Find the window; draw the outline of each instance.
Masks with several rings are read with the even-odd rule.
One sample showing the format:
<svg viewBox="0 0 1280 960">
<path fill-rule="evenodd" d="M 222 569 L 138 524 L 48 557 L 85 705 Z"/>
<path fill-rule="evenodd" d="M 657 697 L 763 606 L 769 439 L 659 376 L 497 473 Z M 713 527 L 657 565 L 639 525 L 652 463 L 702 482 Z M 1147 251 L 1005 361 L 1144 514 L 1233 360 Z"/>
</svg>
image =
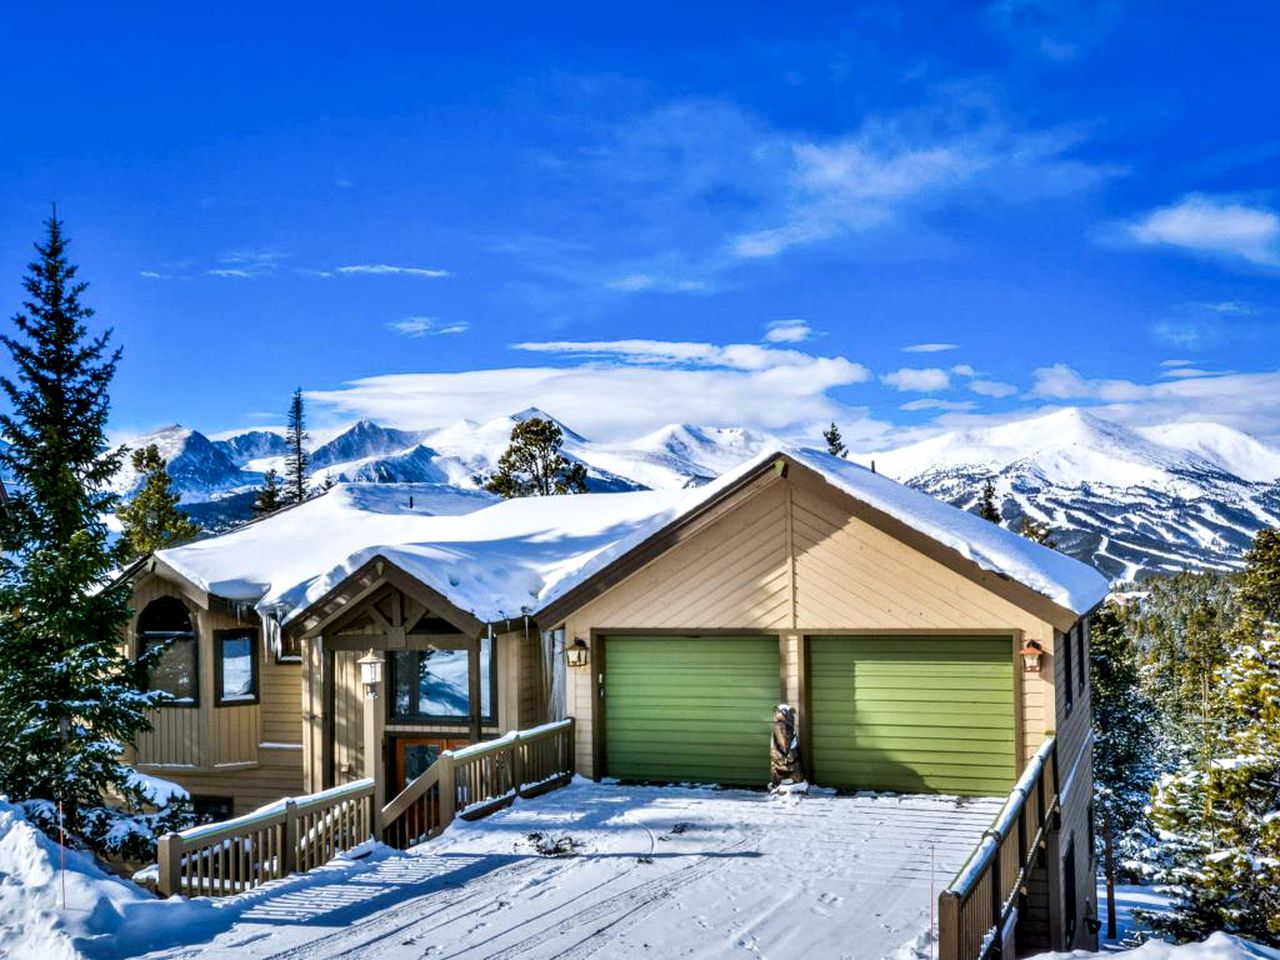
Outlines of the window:
<svg viewBox="0 0 1280 960">
<path fill-rule="evenodd" d="M 276 648 L 275 661 L 278 665 L 288 663 L 299 664 L 302 660 L 301 640 L 281 630 Z"/>
<path fill-rule="evenodd" d="M 432 720 L 450 722 L 466 722 L 473 713 L 469 684 L 469 650 L 398 651 L 391 655 L 390 662 L 392 696 L 389 703 L 393 718 L 401 720 Z M 494 720 L 496 677 L 493 642 L 488 638 L 481 640 L 479 657 L 480 691 L 479 712 L 482 720 Z"/>
<path fill-rule="evenodd" d="M 1067 849 L 1063 859 L 1064 920 L 1065 948 L 1070 951 L 1074 945 L 1077 921 L 1077 904 L 1076 900 L 1077 892 L 1074 836 L 1068 842 Z"/>
<path fill-rule="evenodd" d="M 204 824 L 224 821 L 230 819 L 233 813 L 233 798 L 220 796 L 192 795 L 191 800 L 196 824 Z"/>
<path fill-rule="evenodd" d="M 214 635 L 216 704 L 220 706 L 258 703 L 258 659 L 256 655 L 257 634 L 255 630 L 217 630 Z"/>
<path fill-rule="evenodd" d="M 149 603 L 138 617 L 137 646 L 139 656 L 158 647 L 163 647 L 164 651 L 149 674 L 149 689 L 167 692 L 173 698 L 166 706 L 197 706 L 199 693 L 197 643 L 190 614 L 182 601 L 174 597 L 161 597 Z"/>
<path fill-rule="evenodd" d="M 1076 624 L 1077 646 L 1078 687 L 1082 691 L 1086 688 L 1089 677 L 1087 654 L 1088 622 L 1084 618 Z"/>
<path fill-rule="evenodd" d="M 1061 679 L 1065 696 L 1065 710 L 1068 717 L 1073 709 L 1074 701 L 1074 692 L 1072 646 L 1074 629 L 1062 635 L 1060 658 L 1062 665 L 1062 674 Z"/>
</svg>

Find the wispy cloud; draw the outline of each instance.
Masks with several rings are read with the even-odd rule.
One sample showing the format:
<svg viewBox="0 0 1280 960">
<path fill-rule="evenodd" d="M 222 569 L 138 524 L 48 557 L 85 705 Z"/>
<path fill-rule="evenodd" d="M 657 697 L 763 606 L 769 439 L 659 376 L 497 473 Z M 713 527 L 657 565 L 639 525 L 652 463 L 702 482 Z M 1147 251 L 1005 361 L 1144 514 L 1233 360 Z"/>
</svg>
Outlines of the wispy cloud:
<svg viewBox="0 0 1280 960">
<path fill-rule="evenodd" d="M 977 373 L 974 367 L 969 364 L 958 364 L 950 367 L 950 372 L 956 376 L 969 377 L 975 377 Z"/>
<path fill-rule="evenodd" d="M 929 342 L 909 345 L 902 348 L 903 352 L 914 353 L 932 353 L 950 351 L 955 350 L 959 348 L 959 344 L 953 343 Z"/>
<path fill-rule="evenodd" d="M 332 272 L 339 275 L 401 276 L 405 276 L 425 278 L 441 278 L 450 276 L 449 271 L 443 269 L 409 266 L 403 266 L 378 263 L 374 264 L 354 264 L 335 267 Z"/>
<path fill-rule="evenodd" d="M 144 278 L 151 279 L 162 280 L 173 279 L 173 275 L 151 270 L 139 270 L 139 276 Z"/>
<path fill-rule="evenodd" d="M 968 389 L 979 395 L 994 398 L 1002 398 L 1010 396 L 1018 392 L 1018 388 L 1011 384 L 999 381 L 983 379 L 975 379 L 967 384 Z"/>
<path fill-rule="evenodd" d="M 935 398 L 921 398 L 901 404 L 899 408 L 904 411 L 913 412 L 927 410 L 948 411 L 952 412 L 973 410 L 978 405 L 972 401 L 954 401 Z"/>
<path fill-rule="evenodd" d="M 443 335 L 464 333 L 470 327 L 466 322 L 458 321 L 447 323 L 441 323 L 439 318 L 426 316 L 414 316 L 386 323 L 387 328 L 402 335 L 413 338 L 417 338 L 429 335 Z"/>
<path fill-rule="evenodd" d="M 768 324 L 764 336 L 764 341 L 771 343 L 796 343 L 805 341 L 813 337 L 813 331 L 809 323 L 801 319 L 786 319 L 773 321 Z"/>
<path fill-rule="evenodd" d="M 909 392 L 936 392 L 950 388 L 950 375 L 945 370 L 938 368 L 902 368 L 896 371 L 882 375 L 880 378 L 883 383 L 900 391 Z"/>
<path fill-rule="evenodd" d="M 211 277 L 237 279 L 255 279 L 274 276 L 278 273 L 283 263 L 289 258 L 288 254 L 274 250 L 245 250 L 232 251 L 218 258 L 218 266 L 205 270 L 204 274 Z"/>
<path fill-rule="evenodd" d="M 631 340 L 590 342 L 537 342 L 514 345 L 523 352 L 557 358 L 562 363 L 445 373 L 400 374 L 360 379 L 339 389 L 309 394 L 318 405 L 338 413 L 361 415 L 404 426 L 425 426 L 461 417 L 484 419 L 536 404 L 597 439 L 619 439 L 654 430 L 675 420 L 717 426 L 744 426 L 788 436 L 817 437 L 820 426 L 837 419 L 848 439 L 879 440 L 889 425 L 871 418 L 863 407 L 851 407 L 831 397 L 831 391 L 866 382 L 871 376 L 866 367 L 845 357 L 826 357 L 756 344 L 720 344 L 686 341 Z M 624 396 L 626 403 L 594 402 Z"/>
<path fill-rule="evenodd" d="M 1280 215 L 1265 206 L 1247 203 L 1235 197 L 1205 194 L 1189 194 L 1172 204 L 1152 210 L 1125 225 L 1128 236 L 1141 245 L 1169 247 L 1187 252 L 1217 256 L 1263 266 L 1280 266 Z"/>
<path fill-rule="evenodd" d="M 672 277 L 660 274 L 644 273 L 632 273 L 607 282 L 606 286 L 610 289 L 628 293 L 644 292 L 667 293 L 697 293 L 710 292 L 711 288 L 710 284 L 701 280 Z"/>
</svg>

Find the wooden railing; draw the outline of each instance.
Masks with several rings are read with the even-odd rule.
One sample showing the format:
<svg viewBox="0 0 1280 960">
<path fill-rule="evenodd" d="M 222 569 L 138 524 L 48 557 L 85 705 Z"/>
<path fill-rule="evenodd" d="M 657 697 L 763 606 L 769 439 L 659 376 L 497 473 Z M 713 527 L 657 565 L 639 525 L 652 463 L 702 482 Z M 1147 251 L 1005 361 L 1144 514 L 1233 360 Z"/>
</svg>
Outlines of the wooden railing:
<svg viewBox="0 0 1280 960">
<path fill-rule="evenodd" d="M 159 839 L 157 891 L 164 896 L 180 893 L 189 896 L 225 896 L 239 893 L 268 881 L 313 869 L 374 835 L 374 782 L 366 779 L 301 798 L 281 801 L 244 816 L 171 834 Z"/>
<path fill-rule="evenodd" d="M 482 817 L 506 805 L 517 796 L 532 797 L 568 783 L 574 773 L 574 720 L 570 718 L 528 730 L 509 733 L 501 738 L 442 753 L 438 760 L 381 810 L 379 819 L 384 842 L 398 849 L 407 849 L 440 834 L 457 815 L 469 820 Z"/>
<path fill-rule="evenodd" d="M 984 960 L 988 957 L 1001 957 L 1004 952 L 1004 937 L 1017 911 L 1019 895 L 1025 892 L 1027 881 L 1059 805 L 1059 788 L 1055 737 L 1048 737 L 1036 753 L 977 849 L 939 898 L 939 960 Z"/>
</svg>

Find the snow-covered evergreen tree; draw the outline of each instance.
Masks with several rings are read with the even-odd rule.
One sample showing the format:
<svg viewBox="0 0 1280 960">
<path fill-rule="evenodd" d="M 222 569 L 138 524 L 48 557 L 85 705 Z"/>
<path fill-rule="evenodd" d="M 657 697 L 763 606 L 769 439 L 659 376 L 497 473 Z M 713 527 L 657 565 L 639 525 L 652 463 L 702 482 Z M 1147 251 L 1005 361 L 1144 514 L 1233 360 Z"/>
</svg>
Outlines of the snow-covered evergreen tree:
<svg viewBox="0 0 1280 960">
<path fill-rule="evenodd" d="M 1095 806 L 1106 886 L 1108 939 L 1117 937 L 1114 892 L 1117 874 L 1117 862 L 1123 837 L 1139 824 L 1159 771 L 1154 756 L 1156 738 L 1154 706 L 1140 687 L 1139 651 L 1127 630 L 1119 607 L 1108 602 L 1089 619 L 1091 688 L 1095 735 L 1093 751 Z"/>
<path fill-rule="evenodd" d="M 4 550 L 0 558 L 0 789 L 13 800 L 64 801 L 69 828 L 83 830 L 88 811 L 101 806 L 104 791 L 130 792 L 132 779 L 121 763 L 122 747 L 148 726 L 147 713 L 164 695 L 144 692 L 147 669 L 154 659 L 130 660 L 120 641 L 130 617 L 128 584 L 112 578 L 115 561 L 103 519 L 117 503 L 107 486 L 119 468 L 123 451 L 109 449 L 104 437 L 109 405 L 108 389 L 121 354 L 110 346 L 110 333 L 91 334 L 87 325 L 94 313 L 80 301 L 86 287 L 67 258 L 62 223 L 53 215 L 25 279 L 27 298 L 13 320 L 14 330 L 0 338 L 17 369 L 15 380 L 0 379 L 13 411 L 0 417 L 0 431 L 8 445 L 0 454 L 16 485 L 8 508 L 0 518 Z"/>
<path fill-rule="evenodd" d="M 1280 946 L 1280 633 L 1271 625 L 1255 643 L 1245 643 L 1217 673 L 1216 717 L 1202 757 L 1190 756 L 1158 786 L 1151 811 L 1167 861 L 1155 879 L 1170 886 L 1177 898 L 1170 914 L 1150 918 L 1157 929 L 1185 940 L 1200 939 L 1217 929 Z"/>
<path fill-rule="evenodd" d="M 582 463 L 569 460 L 561 451 L 563 440 L 562 430 L 554 421 L 533 417 L 516 424 L 511 433 L 509 446 L 499 459 L 496 472 L 485 483 L 486 489 L 505 498 L 581 493 L 586 491 L 586 469 Z"/>
<path fill-rule="evenodd" d="M 827 445 L 828 452 L 833 456 L 846 457 L 848 448 L 842 440 L 842 436 L 834 420 L 827 429 L 823 431 L 822 436 Z"/>
<path fill-rule="evenodd" d="M 310 456 L 306 446 L 309 436 L 306 430 L 304 402 L 301 389 L 297 388 L 291 398 L 286 427 L 286 440 L 289 450 L 285 462 L 284 488 L 282 494 L 284 504 L 299 503 L 306 499 L 308 494 L 307 480 Z"/>
<path fill-rule="evenodd" d="M 989 477 L 984 484 L 979 497 L 977 513 L 983 518 L 998 525 L 1001 521 L 1000 509 L 996 501 L 996 494 L 993 480 Z"/>
<path fill-rule="evenodd" d="M 273 468 L 266 471 L 263 485 L 257 490 L 252 508 L 255 516 L 264 516 L 274 512 L 285 505 L 282 487 L 278 472 Z"/>
<path fill-rule="evenodd" d="M 119 507 L 115 513 L 124 528 L 118 551 L 125 562 L 150 554 L 157 550 L 191 541 L 201 534 L 201 529 L 178 506 L 180 496 L 172 490 L 166 462 L 154 443 L 132 452 L 131 461 L 133 468 L 144 476 L 143 486 L 131 501 Z"/>
</svg>

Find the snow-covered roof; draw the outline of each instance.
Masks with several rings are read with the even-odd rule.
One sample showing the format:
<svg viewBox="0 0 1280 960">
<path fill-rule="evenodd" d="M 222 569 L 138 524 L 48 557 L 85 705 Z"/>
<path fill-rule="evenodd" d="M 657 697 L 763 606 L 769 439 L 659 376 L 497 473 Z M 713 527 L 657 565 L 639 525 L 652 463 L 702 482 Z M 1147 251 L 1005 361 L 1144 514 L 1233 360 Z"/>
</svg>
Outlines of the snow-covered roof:
<svg viewBox="0 0 1280 960">
<path fill-rule="evenodd" d="M 545 608 L 666 527 L 692 514 L 783 454 L 814 471 L 829 484 L 887 514 L 988 570 L 1006 576 L 1076 613 L 1086 613 L 1106 596 L 1108 581 L 1089 566 L 825 451 L 784 447 L 758 455 L 709 484 L 689 490 L 591 494 L 494 502 L 486 495 L 437 487 L 407 510 L 407 485 L 340 485 L 322 498 L 228 534 L 157 554 L 162 561 L 212 594 L 253 603 L 287 622 L 371 560 L 380 555 L 485 623 L 513 619 Z"/>
</svg>

